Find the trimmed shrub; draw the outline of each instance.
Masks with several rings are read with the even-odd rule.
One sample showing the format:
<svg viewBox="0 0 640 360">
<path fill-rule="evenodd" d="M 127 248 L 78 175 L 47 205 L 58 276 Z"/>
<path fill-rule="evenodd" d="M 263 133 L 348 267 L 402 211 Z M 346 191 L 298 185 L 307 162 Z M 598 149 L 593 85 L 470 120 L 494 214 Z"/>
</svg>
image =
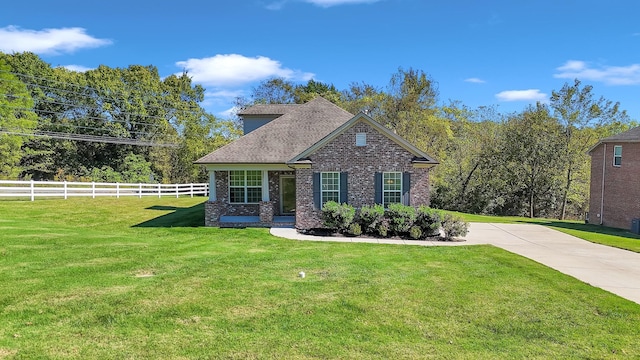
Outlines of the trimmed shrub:
<svg viewBox="0 0 640 360">
<path fill-rule="evenodd" d="M 391 204 L 388 206 L 386 215 L 389 220 L 390 229 L 393 233 L 398 234 L 404 234 L 408 233 L 411 227 L 414 223 L 415 217 L 415 210 L 413 207 L 400 204 L 396 203 L 397 204 Z"/>
<path fill-rule="evenodd" d="M 346 231 L 348 235 L 354 236 L 358 236 L 362 234 L 362 232 L 361 225 L 357 223 L 351 223 L 349 227 L 347 231 Z"/>
<path fill-rule="evenodd" d="M 426 236 L 435 236 L 439 235 L 439 231 L 442 223 L 442 212 L 436 209 L 431 208 L 423 205 L 419 207 L 416 213 L 416 219 L 414 224 L 420 227 L 425 237 Z"/>
<path fill-rule="evenodd" d="M 345 203 L 341 204 L 334 201 L 327 201 L 322 208 L 322 216 L 323 224 L 326 228 L 341 232 L 347 230 L 354 220 L 355 215 L 355 211 L 354 207 Z"/>
<path fill-rule="evenodd" d="M 383 220 L 378 226 L 376 230 L 377 234 L 382 237 L 388 237 L 389 229 L 389 224 L 387 220 L 388 219 L 383 219 Z"/>
<path fill-rule="evenodd" d="M 411 227 L 409 231 L 409 236 L 413 239 L 418 239 L 422 238 L 423 232 L 420 226 L 415 225 Z"/>
<path fill-rule="evenodd" d="M 362 230 L 366 233 L 373 234 L 377 233 L 378 226 L 382 223 L 385 215 L 384 208 L 381 204 L 377 204 L 372 206 L 367 206 L 369 205 L 362 206 L 359 212 L 359 221 L 362 227 Z"/>
<path fill-rule="evenodd" d="M 445 239 L 450 240 L 456 237 L 463 236 L 467 235 L 468 231 L 469 223 L 464 221 L 462 217 L 458 215 L 453 215 L 446 212 L 443 217 L 442 224 L 442 228 L 444 232 Z"/>
</svg>

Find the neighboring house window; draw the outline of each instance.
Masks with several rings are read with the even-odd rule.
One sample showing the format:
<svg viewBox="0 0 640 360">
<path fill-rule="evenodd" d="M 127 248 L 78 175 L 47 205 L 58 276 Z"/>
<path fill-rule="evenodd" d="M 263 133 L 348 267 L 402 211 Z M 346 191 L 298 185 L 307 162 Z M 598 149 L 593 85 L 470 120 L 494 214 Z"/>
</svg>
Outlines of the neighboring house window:
<svg viewBox="0 0 640 360">
<path fill-rule="evenodd" d="M 614 147 L 614 154 L 613 165 L 616 166 L 621 166 L 622 156 L 622 147 L 621 145 L 617 145 L 615 146 Z"/>
<path fill-rule="evenodd" d="M 385 172 L 382 174 L 383 198 L 383 204 L 385 207 L 393 203 L 402 203 L 402 172 Z"/>
<path fill-rule="evenodd" d="M 262 199 L 262 172 L 259 170 L 242 170 L 238 171 L 229 171 L 229 199 L 230 203 L 259 203 Z"/>
<path fill-rule="evenodd" d="M 366 146 L 366 133 L 356 133 L 356 146 Z"/>
<path fill-rule="evenodd" d="M 329 201 L 340 202 L 340 172 L 321 172 L 321 182 L 320 186 L 321 192 L 322 205 Z"/>
</svg>

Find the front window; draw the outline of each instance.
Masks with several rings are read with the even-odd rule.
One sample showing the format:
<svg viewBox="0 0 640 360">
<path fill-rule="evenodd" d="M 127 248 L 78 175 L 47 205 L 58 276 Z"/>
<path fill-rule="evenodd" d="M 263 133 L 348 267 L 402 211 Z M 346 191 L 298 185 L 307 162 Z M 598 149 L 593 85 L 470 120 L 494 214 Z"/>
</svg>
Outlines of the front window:
<svg viewBox="0 0 640 360">
<path fill-rule="evenodd" d="M 616 166 L 621 166 L 622 156 L 622 147 L 621 145 L 617 145 L 615 146 L 614 147 L 614 154 L 613 165 Z"/>
<path fill-rule="evenodd" d="M 259 203 L 262 199 L 262 172 L 259 170 L 242 170 L 238 171 L 229 171 L 229 199 L 230 203 Z"/>
<path fill-rule="evenodd" d="M 321 195 L 322 205 L 329 201 L 339 202 L 340 186 L 340 181 L 339 172 L 322 172 L 321 175 Z"/>
<path fill-rule="evenodd" d="M 384 172 L 383 175 L 383 204 L 386 208 L 389 204 L 396 203 L 402 203 L 402 172 Z"/>
</svg>

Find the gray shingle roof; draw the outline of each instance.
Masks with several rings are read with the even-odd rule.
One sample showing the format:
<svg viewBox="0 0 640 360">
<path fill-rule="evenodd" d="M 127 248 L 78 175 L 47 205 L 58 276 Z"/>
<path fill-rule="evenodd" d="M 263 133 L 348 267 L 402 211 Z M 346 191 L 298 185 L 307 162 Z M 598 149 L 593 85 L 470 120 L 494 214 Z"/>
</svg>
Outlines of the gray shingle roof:
<svg viewBox="0 0 640 360">
<path fill-rule="evenodd" d="M 242 114 L 268 114 L 260 111 L 265 111 L 269 112 L 285 110 L 283 115 L 253 131 L 197 160 L 196 163 L 201 164 L 259 163 L 270 164 L 284 164 L 320 140 L 351 119 L 353 115 L 321 97 L 317 97 L 313 100 L 301 105 L 256 105 L 257 109 L 249 108 L 243 111 Z"/>
<path fill-rule="evenodd" d="M 599 142 L 613 142 L 617 141 L 628 142 L 640 141 L 640 126 L 618 134 L 603 139 Z"/>
<path fill-rule="evenodd" d="M 238 115 L 282 115 L 302 105 L 298 104 L 257 104 L 238 112 Z"/>
</svg>

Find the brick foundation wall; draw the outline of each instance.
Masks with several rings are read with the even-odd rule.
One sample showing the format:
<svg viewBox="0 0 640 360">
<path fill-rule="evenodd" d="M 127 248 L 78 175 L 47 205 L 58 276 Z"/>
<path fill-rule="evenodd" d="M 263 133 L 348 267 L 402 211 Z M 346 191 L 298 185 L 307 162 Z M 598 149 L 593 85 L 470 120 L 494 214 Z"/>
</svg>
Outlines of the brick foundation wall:
<svg viewBox="0 0 640 360">
<path fill-rule="evenodd" d="M 640 158 L 636 155 L 640 154 L 640 143 L 607 143 L 605 155 L 605 144 L 601 144 L 591 152 L 591 168 L 589 214 L 589 223 L 603 225 L 617 228 L 630 229 L 633 218 L 640 218 Z M 620 167 L 613 166 L 614 145 L 622 145 L 622 162 Z M 602 197 L 603 162 L 604 160 L 604 197 Z M 603 199 L 602 208 L 601 213 L 601 203 Z"/>
<path fill-rule="evenodd" d="M 375 190 L 374 183 L 375 173 L 394 171 L 411 173 L 410 204 L 416 207 L 420 205 L 428 205 L 430 199 L 429 176 L 429 169 L 421 168 L 414 168 L 411 162 L 414 156 L 409 152 L 364 122 L 358 122 L 352 127 L 315 152 L 309 157 L 312 162 L 312 169 L 296 169 L 296 229 L 308 229 L 321 227 L 321 211 L 314 208 L 313 197 L 313 173 L 327 171 L 348 172 L 348 203 L 358 208 L 364 205 L 372 205 L 375 201 Z M 367 133 L 367 145 L 359 147 L 355 145 L 355 133 Z"/>
</svg>

